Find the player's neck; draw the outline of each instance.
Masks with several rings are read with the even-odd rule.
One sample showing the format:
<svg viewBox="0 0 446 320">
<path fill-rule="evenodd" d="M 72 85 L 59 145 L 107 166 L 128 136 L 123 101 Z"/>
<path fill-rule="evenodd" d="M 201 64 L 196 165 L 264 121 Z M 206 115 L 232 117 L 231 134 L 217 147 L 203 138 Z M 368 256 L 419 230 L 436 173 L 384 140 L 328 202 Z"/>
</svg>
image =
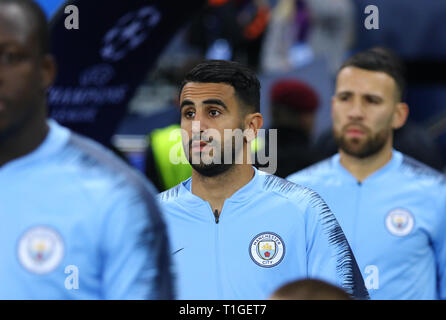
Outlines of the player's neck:
<svg viewBox="0 0 446 320">
<path fill-rule="evenodd" d="M 238 190 L 247 184 L 253 177 L 255 173 L 251 164 L 234 164 L 231 168 L 222 174 L 214 177 L 207 177 L 200 174 L 194 169 L 192 173 L 191 192 L 204 200 L 209 202 L 213 211 L 221 212 L 225 200 L 230 197 Z"/>
<path fill-rule="evenodd" d="M 360 158 L 352 156 L 347 154 L 341 150 L 339 150 L 340 156 L 340 161 L 341 165 L 345 168 L 355 177 L 358 182 L 362 182 L 368 177 L 378 170 L 384 166 L 391 160 L 392 156 L 392 144 L 388 142 L 381 150 L 374 154 L 368 157 L 364 158 Z"/>
<path fill-rule="evenodd" d="M 46 116 L 41 115 L 37 120 L 37 118 L 31 119 L 22 126 L 9 134 L 5 134 L 2 138 L 0 134 L 0 167 L 13 160 L 22 157 L 36 149 L 44 140 L 48 134 L 49 128 L 46 122 Z"/>
</svg>

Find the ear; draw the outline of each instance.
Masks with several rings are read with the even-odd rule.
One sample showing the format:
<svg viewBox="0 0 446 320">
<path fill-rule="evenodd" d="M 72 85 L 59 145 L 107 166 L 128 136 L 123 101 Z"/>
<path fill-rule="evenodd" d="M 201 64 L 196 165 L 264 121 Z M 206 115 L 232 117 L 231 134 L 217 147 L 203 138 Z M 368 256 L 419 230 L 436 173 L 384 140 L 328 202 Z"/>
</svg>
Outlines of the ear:
<svg viewBox="0 0 446 320">
<path fill-rule="evenodd" d="M 407 104 L 402 102 L 398 103 L 397 104 L 394 113 L 392 123 L 392 128 L 394 129 L 398 129 L 402 127 L 406 123 L 409 113 L 409 108 Z"/>
<path fill-rule="evenodd" d="M 54 57 L 51 55 L 47 54 L 42 58 L 41 65 L 42 69 L 41 67 L 42 84 L 43 88 L 42 89 L 46 91 L 51 85 L 52 85 L 56 75 L 57 69 L 56 63 Z"/>
<path fill-rule="evenodd" d="M 263 124 L 263 118 L 262 114 L 257 112 L 258 113 L 251 113 L 245 116 L 245 129 L 251 129 L 254 134 L 254 138 L 258 136 L 257 135 L 258 129 L 262 128 Z"/>
</svg>

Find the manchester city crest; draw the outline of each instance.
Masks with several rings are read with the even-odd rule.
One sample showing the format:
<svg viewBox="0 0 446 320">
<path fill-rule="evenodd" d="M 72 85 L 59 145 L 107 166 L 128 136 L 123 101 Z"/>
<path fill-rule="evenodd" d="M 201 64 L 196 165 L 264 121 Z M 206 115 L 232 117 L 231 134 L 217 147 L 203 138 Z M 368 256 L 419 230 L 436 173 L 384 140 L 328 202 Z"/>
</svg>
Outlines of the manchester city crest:
<svg viewBox="0 0 446 320">
<path fill-rule="evenodd" d="M 397 236 L 404 236 L 409 234 L 412 230 L 414 226 L 414 219 L 412 214 L 408 211 L 404 209 L 398 208 L 400 209 L 395 209 L 391 211 L 387 214 L 385 223 L 388 230 L 393 234 Z"/>
<path fill-rule="evenodd" d="M 45 226 L 37 226 L 29 229 L 23 234 L 19 241 L 17 250 L 18 258 L 24 268 L 31 272 L 39 274 L 45 274 L 54 270 L 60 263 L 64 254 L 64 247 L 62 239 L 55 229 Z"/>
<path fill-rule="evenodd" d="M 274 233 L 270 232 L 264 232 L 255 236 L 251 242 L 249 248 L 250 255 L 253 261 L 259 266 L 268 268 L 273 267 L 280 263 L 284 257 L 285 251 L 285 246 L 283 241 L 280 236 Z"/>
</svg>

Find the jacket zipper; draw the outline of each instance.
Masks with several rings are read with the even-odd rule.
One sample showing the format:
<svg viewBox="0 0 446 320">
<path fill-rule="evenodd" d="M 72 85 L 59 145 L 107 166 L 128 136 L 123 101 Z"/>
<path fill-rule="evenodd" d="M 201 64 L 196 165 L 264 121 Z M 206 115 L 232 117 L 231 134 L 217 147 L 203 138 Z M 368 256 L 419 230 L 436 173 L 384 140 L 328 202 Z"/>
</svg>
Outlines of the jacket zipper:
<svg viewBox="0 0 446 320">
<path fill-rule="evenodd" d="M 357 231 L 358 227 L 358 221 L 360 213 L 362 192 L 363 186 L 363 182 L 359 182 L 358 180 L 357 185 L 357 187 L 355 212 L 353 229 L 354 230 L 354 238 L 352 242 L 353 244 L 354 242 L 355 250 L 356 250 L 356 245 L 358 238 L 357 240 L 358 235 Z M 353 248 L 351 248 L 354 253 L 355 251 L 353 251 Z"/>
<path fill-rule="evenodd" d="M 221 280 L 221 272 L 219 255 L 220 255 L 219 231 L 218 222 L 219 224 L 219 216 L 217 208 L 213 213 L 214 213 L 215 223 L 215 248 L 216 268 L 217 284 L 217 288 L 218 296 L 222 298 L 222 289 L 223 291 Z"/>
<path fill-rule="evenodd" d="M 215 223 L 218 224 L 219 222 L 219 213 L 217 209 L 215 209 L 214 214 L 215 219 Z"/>
<path fill-rule="evenodd" d="M 217 284 L 216 282 L 217 292 L 217 296 L 222 297 L 223 290 L 221 280 L 221 272 L 219 255 L 220 255 L 219 233 L 219 214 L 217 209 L 213 211 L 209 204 L 208 204 L 212 214 L 213 214 L 215 223 L 214 226 L 215 233 L 213 234 L 215 235 L 214 240 L 215 255 L 216 269 L 216 276 Z"/>
</svg>

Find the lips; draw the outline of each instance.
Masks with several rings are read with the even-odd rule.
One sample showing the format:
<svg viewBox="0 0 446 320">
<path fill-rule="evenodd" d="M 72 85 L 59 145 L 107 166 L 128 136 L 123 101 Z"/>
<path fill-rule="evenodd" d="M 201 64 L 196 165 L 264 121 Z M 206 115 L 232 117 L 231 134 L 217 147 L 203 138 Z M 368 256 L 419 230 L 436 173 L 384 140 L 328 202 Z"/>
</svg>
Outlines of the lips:
<svg viewBox="0 0 446 320">
<path fill-rule="evenodd" d="M 347 133 L 352 134 L 361 135 L 359 134 L 363 134 L 365 133 L 361 130 L 357 129 L 351 129 L 347 130 Z"/>
<path fill-rule="evenodd" d="M 366 130 L 362 129 L 361 127 L 355 126 L 349 126 L 345 131 L 347 135 L 355 137 L 359 137 L 364 135 L 366 134 Z"/>
<path fill-rule="evenodd" d="M 208 144 L 207 142 L 200 140 L 193 140 L 191 144 L 192 151 L 199 151 L 201 152 Z"/>
</svg>

